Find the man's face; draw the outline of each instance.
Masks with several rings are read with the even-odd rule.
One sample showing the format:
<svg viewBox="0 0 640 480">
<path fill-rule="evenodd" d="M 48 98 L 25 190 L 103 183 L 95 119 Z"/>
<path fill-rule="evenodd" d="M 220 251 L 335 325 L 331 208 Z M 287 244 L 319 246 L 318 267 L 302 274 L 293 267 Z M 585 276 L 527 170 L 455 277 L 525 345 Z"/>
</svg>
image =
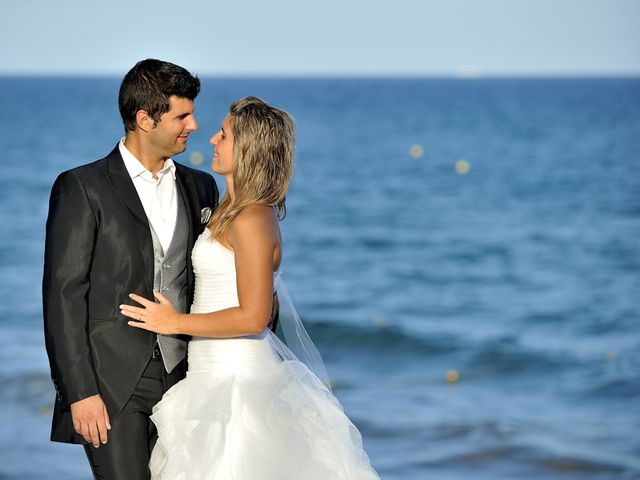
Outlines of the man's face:
<svg viewBox="0 0 640 480">
<path fill-rule="evenodd" d="M 175 96 L 169 97 L 170 107 L 169 111 L 163 114 L 154 128 L 149 131 L 149 146 L 152 154 L 162 158 L 169 158 L 186 150 L 188 137 L 190 133 L 196 131 L 198 126 L 194 116 L 195 105 L 193 101 L 188 99 Z"/>
</svg>

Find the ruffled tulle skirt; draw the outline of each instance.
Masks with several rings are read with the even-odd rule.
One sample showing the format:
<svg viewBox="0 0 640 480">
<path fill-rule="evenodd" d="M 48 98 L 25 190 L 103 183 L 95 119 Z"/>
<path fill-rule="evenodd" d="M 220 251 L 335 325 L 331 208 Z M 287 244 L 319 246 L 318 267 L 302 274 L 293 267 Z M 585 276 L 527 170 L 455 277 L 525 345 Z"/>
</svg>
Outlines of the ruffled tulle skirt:
<svg viewBox="0 0 640 480">
<path fill-rule="evenodd" d="M 344 413 L 336 398 L 302 363 L 290 360 L 283 361 L 272 346 L 271 331 L 258 336 L 238 339 L 193 339 L 189 345 L 189 371 L 186 378 L 170 389 L 156 406 L 151 418 L 157 427 L 159 437 L 151 457 L 150 467 L 153 479 L 189 480 L 279 480 L 378 479 L 362 446 L 360 434 Z"/>
</svg>

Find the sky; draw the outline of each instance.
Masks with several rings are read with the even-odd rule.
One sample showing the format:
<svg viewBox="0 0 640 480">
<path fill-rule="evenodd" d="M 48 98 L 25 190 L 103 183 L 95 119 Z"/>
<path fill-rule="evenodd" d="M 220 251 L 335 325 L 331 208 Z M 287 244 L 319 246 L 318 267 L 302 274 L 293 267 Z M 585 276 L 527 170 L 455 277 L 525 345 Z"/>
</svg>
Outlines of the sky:
<svg viewBox="0 0 640 480">
<path fill-rule="evenodd" d="M 640 75 L 640 0 L 223 0 L 58 0 L 0 0 L 0 75 L 47 74 L 122 75 L 139 59 L 153 57 L 177 63 L 202 76 L 298 76 L 506 75 Z"/>
</svg>

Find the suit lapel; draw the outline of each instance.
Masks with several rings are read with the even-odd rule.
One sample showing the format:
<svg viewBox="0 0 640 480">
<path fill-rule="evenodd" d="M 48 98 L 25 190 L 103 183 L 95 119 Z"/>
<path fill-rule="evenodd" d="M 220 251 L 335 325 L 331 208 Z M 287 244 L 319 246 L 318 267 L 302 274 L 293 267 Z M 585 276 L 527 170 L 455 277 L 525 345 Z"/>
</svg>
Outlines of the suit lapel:
<svg viewBox="0 0 640 480">
<path fill-rule="evenodd" d="M 146 278 L 149 291 L 151 292 L 153 283 L 154 263 L 153 242 L 147 217 L 137 192 L 120 154 L 118 146 L 107 156 L 108 172 L 108 176 L 115 194 L 129 213 L 133 217 L 139 242 L 140 252 L 144 261 L 147 274 Z"/>
</svg>

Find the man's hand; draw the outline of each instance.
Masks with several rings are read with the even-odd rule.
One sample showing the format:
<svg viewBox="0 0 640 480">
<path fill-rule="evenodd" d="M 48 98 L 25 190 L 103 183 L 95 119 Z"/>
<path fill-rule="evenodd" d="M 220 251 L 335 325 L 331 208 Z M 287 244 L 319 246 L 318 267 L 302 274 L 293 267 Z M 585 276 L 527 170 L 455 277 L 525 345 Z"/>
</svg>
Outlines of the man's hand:
<svg viewBox="0 0 640 480">
<path fill-rule="evenodd" d="M 109 417 L 106 407 L 99 394 L 72 403 L 70 407 L 74 426 L 77 433 L 83 436 L 86 441 L 92 443 L 94 447 L 98 448 L 100 443 L 107 444 L 107 431 L 111 429 Z"/>
</svg>

